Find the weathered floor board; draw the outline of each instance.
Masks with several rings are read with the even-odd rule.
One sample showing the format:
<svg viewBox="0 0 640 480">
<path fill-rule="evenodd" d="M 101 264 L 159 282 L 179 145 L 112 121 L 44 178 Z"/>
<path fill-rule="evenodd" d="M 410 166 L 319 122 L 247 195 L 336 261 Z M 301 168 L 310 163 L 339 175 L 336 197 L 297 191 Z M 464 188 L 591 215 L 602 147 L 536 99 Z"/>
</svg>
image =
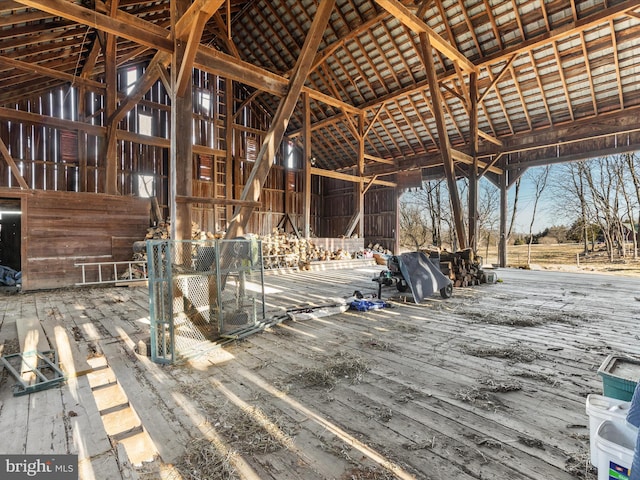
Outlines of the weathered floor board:
<svg viewBox="0 0 640 480">
<path fill-rule="evenodd" d="M 506 478 L 521 480 L 597 478 L 587 466 L 588 433 L 585 400 L 587 394 L 601 392 L 601 381 L 595 372 L 609 353 L 640 356 L 636 332 L 640 303 L 633 294 L 640 288 L 640 278 L 538 271 L 499 270 L 500 283 L 456 290 L 449 301 L 435 295 L 417 306 L 390 287 L 382 290 L 383 299 L 391 299 L 392 308 L 366 312 L 351 311 L 325 318 L 284 322 L 264 332 L 219 347 L 187 364 L 163 367 L 135 354 L 132 347 L 149 335 L 147 290 L 140 287 L 66 290 L 0 297 L 0 343 L 9 354 L 19 348 L 17 325 L 22 311 L 40 325 L 49 343 L 61 350 L 64 370 L 72 376 L 63 386 L 22 397 L 11 397 L 12 380 L 4 371 L 0 390 L 0 451 L 6 453 L 79 453 L 82 480 L 119 478 L 178 479 L 169 464 L 178 464 L 194 440 L 205 438 L 222 451 L 237 452 L 229 458 L 241 479 L 310 480 L 365 478 L 435 480 L 453 478 L 464 480 Z M 377 292 L 373 278 L 383 267 L 369 267 L 265 276 L 269 316 L 281 315 L 289 307 L 329 304 L 356 291 Z M 131 465 L 119 435 L 108 437 L 100 413 L 117 423 L 117 409 L 100 408 L 98 404 L 117 382 L 151 440 L 148 451 L 160 457 L 143 467 Z M 268 433 L 269 443 L 264 445 L 243 438 L 249 425 Z M 334 372 L 339 363 L 363 370 Z"/>
</svg>

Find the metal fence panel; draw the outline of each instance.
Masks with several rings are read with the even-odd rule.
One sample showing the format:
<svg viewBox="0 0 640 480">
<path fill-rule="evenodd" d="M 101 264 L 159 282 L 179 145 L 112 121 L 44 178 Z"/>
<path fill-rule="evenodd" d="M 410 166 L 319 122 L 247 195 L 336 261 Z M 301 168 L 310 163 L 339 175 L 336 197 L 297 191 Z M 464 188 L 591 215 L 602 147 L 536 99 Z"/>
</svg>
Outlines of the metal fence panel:
<svg viewBox="0 0 640 480">
<path fill-rule="evenodd" d="M 264 286 L 261 243 L 256 239 L 243 239 L 234 240 L 180 241 L 163 240 L 147 241 L 150 302 L 152 360 L 161 363 L 172 363 L 180 357 L 188 357 L 210 346 L 212 341 L 256 325 L 264 320 L 265 312 Z"/>
</svg>

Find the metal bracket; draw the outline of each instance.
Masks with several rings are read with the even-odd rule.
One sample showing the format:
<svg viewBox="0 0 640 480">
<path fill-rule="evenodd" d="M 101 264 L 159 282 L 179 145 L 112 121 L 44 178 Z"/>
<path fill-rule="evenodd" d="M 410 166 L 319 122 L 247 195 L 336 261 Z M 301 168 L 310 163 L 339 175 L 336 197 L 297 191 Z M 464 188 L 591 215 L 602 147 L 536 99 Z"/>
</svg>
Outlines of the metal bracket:
<svg viewBox="0 0 640 480">
<path fill-rule="evenodd" d="M 66 379 L 63 373 L 58 366 L 58 358 L 56 350 L 42 351 L 33 351 L 1 356 L 0 360 L 4 366 L 18 382 L 13 387 L 13 396 L 20 396 L 47 389 L 57 385 Z M 34 377 L 34 381 L 30 383 L 24 380 L 24 375 L 32 373 Z"/>
</svg>

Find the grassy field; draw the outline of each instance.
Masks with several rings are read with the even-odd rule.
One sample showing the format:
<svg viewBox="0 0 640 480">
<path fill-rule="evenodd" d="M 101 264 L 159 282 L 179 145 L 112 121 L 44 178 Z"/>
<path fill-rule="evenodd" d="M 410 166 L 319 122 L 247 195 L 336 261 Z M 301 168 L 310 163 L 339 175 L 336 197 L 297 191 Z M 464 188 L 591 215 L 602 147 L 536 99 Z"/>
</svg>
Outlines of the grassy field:
<svg viewBox="0 0 640 480">
<path fill-rule="evenodd" d="M 564 244 L 542 245 L 534 244 L 531 248 L 531 268 L 535 268 L 608 273 L 630 275 L 640 275 L 640 259 L 633 259 L 633 252 L 629 252 L 626 257 L 617 258 L 611 263 L 605 250 L 596 248 L 595 252 L 583 255 L 583 244 Z M 508 250 L 508 266 L 527 268 L 527 245 L 509 245 Z M 484 263 L 497 264 L 498 260 L 497 247 L 489 248 L 488 255 L 485 248 L 480 248 L 478 254 L 483 256 Z"/>
</svg>

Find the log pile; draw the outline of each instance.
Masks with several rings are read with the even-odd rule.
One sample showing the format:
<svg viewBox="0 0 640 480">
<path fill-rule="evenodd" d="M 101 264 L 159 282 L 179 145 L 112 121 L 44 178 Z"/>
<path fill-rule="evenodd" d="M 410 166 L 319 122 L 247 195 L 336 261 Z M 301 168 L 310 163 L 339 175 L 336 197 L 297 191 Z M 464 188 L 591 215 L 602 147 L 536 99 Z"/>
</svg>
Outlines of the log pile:
<svg viewBox="0 0 640 480">
<path fill-rule="evenodd" d="M 445 251 L 440 252 L 440 268 L 443 274 L 452 280 L 454 287 L 465 287 L 481 284 L 482 272 L 481 267 L 471 249 L 468 249 L 453 253 Z"/>
<path fill-rule="evenodd" d="M 263 257 L 263 263 L 265 268 L 285 268 L 298 267 L 303 270 L 310 270 L 310 262 L 315 261 L 342 260 L 354 258 L 352 254 L 340 248 L 334 252 L 320 248 L 311 241 L 299 238 L 292 234 L 283 233 L 275 229 L 271 234 L 261 237 Z"/>
<path fill-rule="evenodd" d="M 170 222 L 161 222 L 155 227 L 151 227 L 147 229 L 147 233 L 144 240 L 153 240 L 170 239 Z M 219 239 L 224 236 L 220 233 L 214 234 L 210 232 L 201 230 L 199 225 L 195 222 L 192 222 L 191 229 L 191 240 L 208 240 Z"/>
<path fill-rule="evenodd" d="M 350 252 L 342 248 L 332 251 L 316 246 L 312 241 L 299 238 L 292 234 L 283 233 L 280 229 L 274 229 L 272 233 L 258 238 L 262 241 L 263 264 L 265 269 L 282 268 L 298 268 L 302 270 L 310 270 L 310 262 L 315 261 L 346 260 L 357 258 L 372 258 L 376 255 L 384 254 L 384 261 L 386 264 L 386 256 L 392 253 L 378 244 L 369 244 L 366 251 Z M 147 262 L 145 240 L 162 240 L 170 238 L 170 222 L 161 222 L 158 226 L 149 228 L 143 241 L 135 242 L 133 248 L 133 260 L 137 262 Z M 222 234 L 202 231 L 197 223 L 192 222 L 192 240 L 211 240 L 223 238 Z M 144 272 L 141 265 L 138 269 L 134 265 L 132 272 L 126 271 L 120 279 L 139 278 L 144 278 Z"/>
</svg>

